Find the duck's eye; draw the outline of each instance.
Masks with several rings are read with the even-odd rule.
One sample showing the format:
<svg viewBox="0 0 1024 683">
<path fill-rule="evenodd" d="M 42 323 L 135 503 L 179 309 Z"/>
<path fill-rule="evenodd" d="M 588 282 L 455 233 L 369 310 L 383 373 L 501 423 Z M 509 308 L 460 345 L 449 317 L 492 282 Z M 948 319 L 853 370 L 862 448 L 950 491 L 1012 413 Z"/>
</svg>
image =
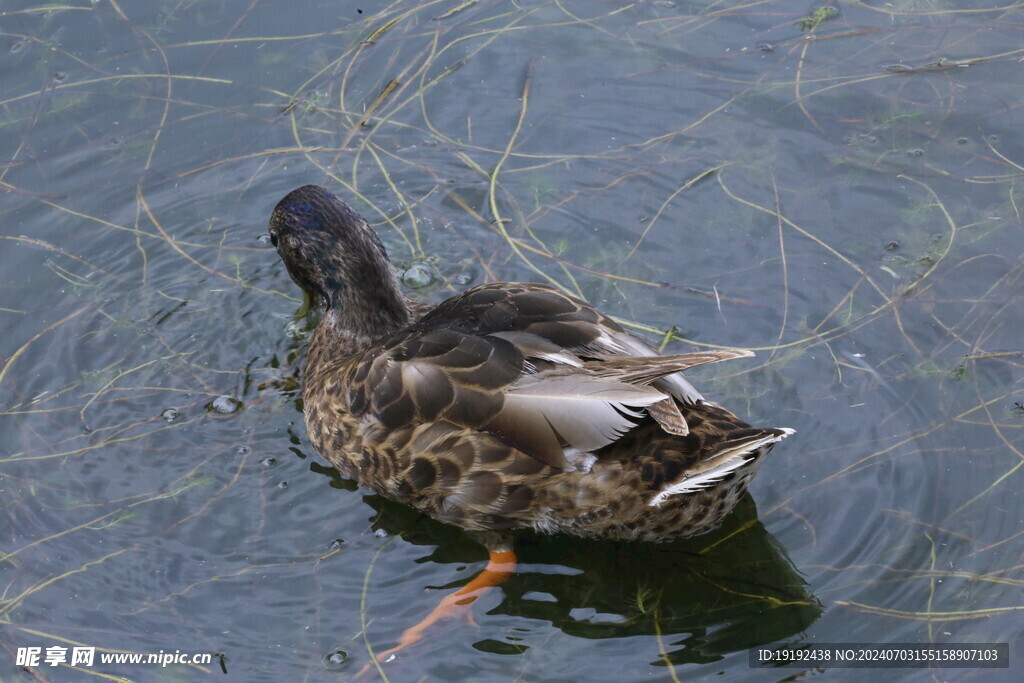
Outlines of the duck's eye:
<svg viewBox="0 0 1024 683">
<path fill-rule="evenodd" d="M 270 241 L 272 245 L 276 248 L 278 244 L 278 238 L 276 234 L 271 233 L 270 236 Z"/>
</svg>

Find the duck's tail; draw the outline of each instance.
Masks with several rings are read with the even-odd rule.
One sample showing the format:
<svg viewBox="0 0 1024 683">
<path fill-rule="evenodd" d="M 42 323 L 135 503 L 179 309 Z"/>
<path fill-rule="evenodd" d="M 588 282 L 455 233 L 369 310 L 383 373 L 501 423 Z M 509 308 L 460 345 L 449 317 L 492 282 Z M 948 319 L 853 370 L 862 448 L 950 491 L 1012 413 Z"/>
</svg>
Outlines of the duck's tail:
<svg viewBox="0 0 1024 683">
<path fill-rule="evenodd" d="M 768 452 L 775 443 L 795 432 L 789 428 L 773 429 L 760 429 L 752 428 L 748 430 L 741 430 L 720 443 L 720 448 L 711 456 L 701 461 L 698 465 L 686 471 L 674 482 L 667 484 L 647 503 L 652 506 L 659 506 L 671 496 L 692 493 L 718 484 L 726 477 L 747 465 L 755 462 Z"/>
</svg>

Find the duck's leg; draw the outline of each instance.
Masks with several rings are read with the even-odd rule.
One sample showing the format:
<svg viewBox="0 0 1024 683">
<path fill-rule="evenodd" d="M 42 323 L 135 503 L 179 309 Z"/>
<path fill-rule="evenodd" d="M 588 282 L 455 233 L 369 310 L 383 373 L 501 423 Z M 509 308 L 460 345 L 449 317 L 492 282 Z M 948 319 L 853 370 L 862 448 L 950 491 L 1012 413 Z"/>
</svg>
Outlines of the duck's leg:
<svg viewBox="0 0 1024 683">
<path fill-rule="evenodd" d="M 403 632 L 398 645 L 377 655 L 377 659 L 382 662 L 401 649 L 421 640 L 426 629 L 444 618 L 458 614 L 471 623 L 473 623 L 470 605 L 488 589 L 503 584 L 515 571 L 517 560 L 509 537 L 496 534 L 489 534 L 483 539 L 489 553 L 489 561 L 484 570 L 466 585 L 455 592 L 445 597 L 435 609 L 421 621 Z"/>
</svg>

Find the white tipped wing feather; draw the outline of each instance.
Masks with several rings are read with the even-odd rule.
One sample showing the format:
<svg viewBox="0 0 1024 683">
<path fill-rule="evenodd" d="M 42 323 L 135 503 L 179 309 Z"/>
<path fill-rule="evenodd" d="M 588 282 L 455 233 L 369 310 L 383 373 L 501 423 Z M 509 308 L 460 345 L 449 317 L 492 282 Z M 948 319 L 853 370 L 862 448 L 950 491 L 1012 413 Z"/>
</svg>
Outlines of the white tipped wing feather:
<svg viewBox="0 0 1024 683">
<path fill-rule="evenodd" d="M 679 371 L 653 382 L 653 386 L 670 394 L 682 402 L 692 404 L 704 398 Z M 751 357 L 755 354 L 749 350 L 737 349 L 723 349 L 687 354 L 683 354 L 684 357 L 690 357 L 692 361 L 689 367 L 693 367 L 735 358 Z"/>
<path fill-rule="evenodd" d="M 642 415 L 636 410 L 668 398 L 666 394 L 646 386 L 637 386 L 581 374 L 551 376 L 539 375 L 526 375 L 508 389 L 501 412 L 487 424 L 486 429 L 496 434 L 499 438 L 550 465 L 565 468 L 570 466 L 563 453 L 563 446 L 569 446 L 583 452 L 590 452 L 612 443 L 633 427 Z"/>
<path fill-rule="evenodd" d="M 633 384 L 647 384 L 672 377 L 685 370 L 699 366 L 739 357 L 747 357 L 753 355 L 750 351 L 723 350 L 660 356 L 618 356 L 584 363 L 583 367 L 595 375 Z"/>
<path fill-rule="evenodd" d="M 541 359 L 555 363 L 556 367 L 550 371 L 524 375 L 506 391 L 504 409 L 484 427 L 507 443 L 554 467 L 566 468 L 570 465 L 562 451 L 567 446 L 585 452 L 596 450 L 613 442 L 635 426 L 642 414 L 633 409 L 642 408 L 668 433 L 683 436 L 690 432 L 675 400 L 692 404 L 703 398 L 680 373 L 685 369 L 732 358 L 753 356 L 749 350 L 711 350 L 663 357 L 644 342 L 623 333 L 613 336 L 603 335 L 591 350 L 610 354 L 602 360 L 584 361 L 573 352 L 529 332 L 509 331 L 490 334 L 514 344 L 527 359 Z"/>
<path fill-rule="evenodd" d="M 667 356 L 648 355 L 644 356 L 616 356 L 604 360 L 585 362 L 582 366 L 596 375 L 623 382 L 648 385 L 672 397 L 646 407 L 648 414 L 658 422 L 667 433 L 683 436 L 689 435 L 689 428 L 675 401 L 692 404 L 704 399 L 681 374 L 683 370 L 728 359 L 753 356 L 752 352 L 745 350 L 714 350 Z"/>
<path fill-rule="evenodd" d="M 606 353 L 610 359 L 621 356 L 639 356 L 654 357 L 659 355 L 655 349 L 643 341 L 624 332 L 618 332 L 611 334 L 604 334 L 594 343 L 595 350 Z M 653 382 L 654 387 L 666 392 L 682 402 L 692 404 L 704 398 L 689 381 L 679 372 L 674 373 L 660 378 Z M 690 367 L 728 359 L 754 356 L 752 351 L 739 349 L 721 349 L 682 355 L 691 356 L 695 359 Z"/>
<path fill-rule="evenodd" d="M 689 435 L 689 428 L 675 401 L 692 404 L 702 400 L 702 395 L 680 374 L 686 369 L 733 358 L 754 356 L 749 350 L 733 349 L 709 350 L 661 357 L 653 347 L 627 333 L 602 330 L 595 340 L 585 347 L 565 348 L 537 334 L 521 330 L 491 332 L 489 336 L 511 342 L 525 358 L 530 373 L 535 369 L 533 359 L 548 361 L 558 366 L 582 369 L 594 376 L 634 385 L 649 385 L 666 395 L 663 399 L 646 406 L 646 412 L 661 425 L 666 433 L 682 436 Z M 555 457 L 553 448 L 549 442 L 541 451 L 551 454 L 540 459 L 553 465 L 563 459 Z M 509 437 L 507 429 L 493 429 L 494 433 Z M 560 372 L 556 371 L 547 375 L 572 375 L 572 371 Z M 587 356 L 596 356 L 601 360 L 582 360 Z"/>
</svg>

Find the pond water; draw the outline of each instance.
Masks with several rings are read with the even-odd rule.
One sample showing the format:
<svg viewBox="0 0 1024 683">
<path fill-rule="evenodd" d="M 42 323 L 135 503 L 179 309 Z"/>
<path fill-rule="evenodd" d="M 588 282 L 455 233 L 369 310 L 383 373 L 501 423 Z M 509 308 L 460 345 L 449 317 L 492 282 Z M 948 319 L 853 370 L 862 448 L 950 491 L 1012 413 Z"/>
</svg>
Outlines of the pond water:
<svg viewBox="0 0 1024 683">
<path fill-rule="evenodd" d="M 770 454 L 748 496 L 718 531 L 664 545 L 602 543 L 522 534 L 519 572 L 473 605 L 474 625 L 452 620 L 365 677 L 395 680 L 781 680 L 817 669 L 751 669 L 749 648 L 779 643 L 1010 643 L 1011 669 L 892 669 L 885 674 L 905 680 L 1018 679 L 1023 649 L 1024 315 L 1022 89 L 1024 7 L 999 2 L 584 2 L 580 0 L 290 3 L 262 0 L 191 3 L 85 0 L 43 4 L 13 0 L 0 6 L 0 257 L 0 430 L 0 576 L 0 672 L 14 679 L 19 647 L 96 647 L 95 665 L 34 666 L 22 677 L 85 681 L 92 673 L 134 680 L 228 675 L 241 680 L 348 680 L 437 603 L 483 568 L 487 553 L 472 539 L 342 479 L 311 452 L 296 401 L 308 327 L 294 321 L 300 295 L 264 236 L 270 211 L 283 194 L 304 183 L 325 184 L 363 212 L 382 236 L 411 293 L 434 302 L 477 282 L 508 280 L 547 281 L 587 299 L 669 352 L 719 345 L 754 349 L 758 356 L 690 373 L 702 391 L 754 424 L 797 430 Z M 100 664 L 99 653 L 218 653 L 205 665 Z M 863 669 L 830 669 L 830 678 L 864 680 Z"/>
</svg>

